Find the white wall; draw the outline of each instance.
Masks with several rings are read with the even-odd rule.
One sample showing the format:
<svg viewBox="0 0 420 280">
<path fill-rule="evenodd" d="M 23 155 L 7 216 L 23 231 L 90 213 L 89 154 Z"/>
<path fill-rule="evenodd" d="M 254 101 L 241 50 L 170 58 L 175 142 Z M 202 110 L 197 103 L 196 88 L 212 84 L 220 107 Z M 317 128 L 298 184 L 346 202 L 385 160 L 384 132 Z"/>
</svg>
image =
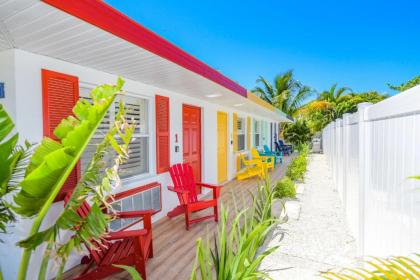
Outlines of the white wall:
<svg viewBox="0 0 420 280">
<path fill-rule="evenodd" d="M 16 121 L 16 109 L 15 86 L 15 71 L 14 54 L 13 50 L 9 50 L 0 52 L 0 82 L 4 83 L 5 89 L 5 98 L 0 99 L 0 104 L 6 107 L 9 114 L 14 121 Z"/>
<path fill-rule="evenodd" d="M 171 164 L 182 162 L 182 104 L 190 104 L 202 108 L 202 180 L 209 183 L 217 183 L 217 111 L 223 111 L 228 113 L 229 132 L 229 142 L 232 138 L 233 125 L 232 120 L 233 112 L 237 112 L 239 116 L 249 116 L 243 112 L 205 101 L 130 80 L 126 79 L 124 88 L 126 91 L 149 99 L 149 122 L 150 146 L 150 174 L 141 176 L 124 181 L 120 191 L 158 180 L 162 185 L 162 211 L 154 216 L 154 221 L 165 216 L 167 212 L 178 204 L 177 196 L 168 191 L 166 187 L 171 181 L 168 173 L 156 175 L 155 152 L 155 115 L 154 96 L 158 94 L 170 97 L 171 139 Z M 39 142 L 43 137 L 42 118 L 42 102 L 41 69 L 46 69 L 77 76 L 81 84 L 96 85 L 106 83 L 114 83 L 118 77 L 107 73 L 51 58 L 26 52 L 21 50 L 12 50 L 0 53 L 0 81 L 6 81 L 6 98 L 0 101 L 12 115 L 22 140 L 26 139 L 32 142 Z M 14 244 L 27 236 L 28 230 L 31 225 L 31 220 L 23 220 L 8 230 L 12 233 L 5 237 L 5 244 L 0 244 L 0 252 L 1 266 L 5 275 L 5 279 L 15 279 L 21 252 Z M 229 145 L 228 179 L 233 179 L 236 174 L 236 159 L 232 145 Z M 54 221 L 62 208 L 62 203 L 54 204 L 43 225 L 45 227 Z M 40 249 L 32 255 L 30 275 L 36 275 L 40 260 Z M 74 255 L 69 259 L 68 268 L 79 263 L 80 256 Z M 175 152 L 174 134 L 178 135 L 179 152 Z M 249 115 L 266 121 L 270 120 L 254 115 Z"/>
<path fill-rule="evenodd" d="M 374 105 L 368 104 L 360 104 L 357 113 L 344 115 L 343 120 L 338 120 L 328 125 L 323 131 L 323 149 L 332 172 L 334 180 L 345 208 L 349 225 L 357 240 L 360 255 L 369 255 L 382 256 L 408 254 L 417 252 L 420 248 L 420 181 L 413 180 L 408 177 L 420 174 L 420 85 Z"/>
</svg>

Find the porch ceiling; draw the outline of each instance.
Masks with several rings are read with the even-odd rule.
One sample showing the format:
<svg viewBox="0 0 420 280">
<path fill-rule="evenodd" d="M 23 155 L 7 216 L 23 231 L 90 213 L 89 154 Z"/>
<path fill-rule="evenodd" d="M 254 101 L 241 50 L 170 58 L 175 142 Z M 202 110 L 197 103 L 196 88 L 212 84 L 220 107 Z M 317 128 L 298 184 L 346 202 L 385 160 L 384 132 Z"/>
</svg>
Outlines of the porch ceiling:
<svg viewBox="0 0 420 280">
<path fill-rule="evenodd" d="M 259 104 L 247 98 L 246 90 L 239 85 L 155 34 L 149 31 L 100 1 L 87 0 L 71 1 L 65 1 L 61 3 L 81 3 L 85 14 L 79 17 L 86 19 L 91 15 L 86 13 L 86 9 L 101 8 L 97 13 L 106 12 L 110 13 L 102 17 L 111 16 L 126 23 L 133 30 L 127 30 L 127 37 L 120 36 L 121 30 L 112 30 L 114 34 L 98 27 L 98 22 L 94 25 L 61 10 L 62 9 L 72 12 L 78 4 L 60 4 L 60 1 L 50 0 L 41 1 L 37 0 L 0 0 L 0 50 L 16 48 L 66 61 L 110 73 L 123 76 L 130 79 L 197 98 L 205 99 L 210 102 L 230 107 L 246 112 L 254 112 L 278 121 L 287 121 L 286 116 L 280 112 L 268 110 Z M 59 9 L 49 5 L 44 2 L 64 6 Z M 179 57 L 175 60 L 170 57 L 173 52 Z M 209 98 L 205 95 L 220 95 L 216 98 Z M 139 35 L 149 36 L 151 40 L 143 38 Z M 128 33 L 139 32 L 131 37 Z M 151 41 L 153 45 L 147 45 Z M 110 29 L 115 28 L 110 25 Z"/>
</svg>

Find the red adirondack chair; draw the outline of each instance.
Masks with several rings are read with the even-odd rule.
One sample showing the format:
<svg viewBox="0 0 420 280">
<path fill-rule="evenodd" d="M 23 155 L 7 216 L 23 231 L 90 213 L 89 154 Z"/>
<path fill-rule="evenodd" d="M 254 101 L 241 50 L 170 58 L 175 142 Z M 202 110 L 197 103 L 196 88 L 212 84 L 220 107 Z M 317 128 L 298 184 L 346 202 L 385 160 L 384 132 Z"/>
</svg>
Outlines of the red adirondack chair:
<svg viewBox="0 0 420 280">
<path fill-rule="evenodd" d="M 185 215 L 186 229 L 189 230 L 190 225 L 194 223 L 213 218 L 218 223 L 218 198 L 220 194 L 221 186 L 212 185 L 198 182 L 195 182 L 193 174 L 193 170 L 191 166 L 187 164 L 175 164 L 169 169 L 174 186 L 168 186 L 168 189 L 176 193 L 181 204 L 167 214 L 167 216 L 171 218 L 183 214 Z M 207 200 L 199 200 L 197 194 L 197 188 L 201 188 L 201 187 L 213 189 L 213 199 Z M 209 208 L 213 208 L 213 214 L 195 219 L 190 218 L 191 213 L 203 210 Z"/>
<path fill-rule="evenodd" d="M 116 218 L 139 218 L 143 223 L 143 229 L 133 230 L 129 230 L 123 229 L 117 232 L 109 232 L 105 238 L 100 244 L 94 241 L 91 243 L 97 248 L 92 248 L 86 244 L 89 255 L 82 258 L 82 264 L 88 264 L 84 271 L 78 276 L 73 279 L 84 280 L 101 279 L 123 270 L 112 265 L 117 264 L 134 266 L 141 275 L 143 279 L 146 279 L 146 260 L 153 257 L 152 230 L 151 215 L 155 212 L 152 210 L 146 210 L 144 211 L 138 211 L 118 212 L 115 214 Z M 85 218 L 90 210 L 90 205 L 85 201 L 77 212 L 80 217 Z M 117 200 L 133 195 L 133 189 L 128 191 L 116 194 L 113 198 Z M 65 204 L 70 199 L 70 193 L 65 198 Z"/>
</svg>

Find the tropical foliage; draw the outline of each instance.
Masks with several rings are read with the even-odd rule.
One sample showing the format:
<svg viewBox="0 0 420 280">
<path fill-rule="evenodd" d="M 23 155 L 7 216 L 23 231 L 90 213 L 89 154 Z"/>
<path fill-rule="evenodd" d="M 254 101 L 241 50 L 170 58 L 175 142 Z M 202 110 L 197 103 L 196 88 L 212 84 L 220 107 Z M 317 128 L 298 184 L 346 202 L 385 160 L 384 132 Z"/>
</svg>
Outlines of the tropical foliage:
<svg viewBox="0 0 420 280">
<path fill-rule="evenodd" d="M 31 150 L 31 146 L 27 141 L 23 146 L 18 144 L 19 133 L 11 134 L 15 126 L 10 117 L 1 104 L 0 105 L 0 185 L 0 233 L 6 233 L 6 228 L 8 224 L 15 221 L 15 215 L 11 209 L 11 206 L 7 200 L 7 196 L 10 196 L 13 192 L 17 190 L 18 186 L 23 178 L 29 162 L 29 158 Z"/>
<path fill-rule="evenodd" d="M 396 257 L 390 257 L 385 259 L 381 258 L 370 258 L 370 260 L 365 262 L 367 267 L 350 269 L 349 267 L 338 272 L 328 272 L 322 274 L 323 278 L 331 280 L 337 280 L 341 279 L 356 280 L 381 279 L 388 280 L 411 279 L 420 279 L 420 263 L 413 257 L 409 258 L 409 257 L 398 256 Z M 420 255 L 416 256 L 420 258 Z"/>
<path fill-rule="evenodd" d="M 255 87 L 252 91 L 260 97 L 285 113 L 290 116 L 294 116 L 298 111 L 301 107 L 304 101 L 312 94 L 312 90 L 307 86 L 302 85 L 301 83 L 294 79 L 292 70 L 289 70 L 284 73 L 276 76 L 274 80 L 274 85 L 270 84 L 266 79 L 261 76 L 255 81 L 263 85 Z"/>
<path fill-rule="evenodd" d="M 301 150 L 298 156 L 294 158 L 288 167 L 286 174 L 290 179 L 294 181 L 299 180 L 303 180 L 304 176 L 305 173 L 307 169 L 307 165 L 308 161 L 307 160 L 309 149 L 309 148 L 306 144 Z"/>
<path fill-rule="evenodd" d="M 115 121 L 99 145 L 86 170 L 77 184 L 66 206 L 53 225 L 41 231 L 40 226 L 62 186 L 80 158 L 116 97 L 122 91 L 123 81 L 119 79 L 116 86 L 104 85 L 94 88 L 90 95 L 92 103 L 84 99 L 79 100 L 73 109 L 74 117 L 70 116 L 62 120 L 54 132 L 59 141 L 48 138 L 44 138 L 31 157 L 29 165 L 25 172 L 25 177 L 20 183 L 20 189 L 14 198 L 14 211 L 24 217 L 35 219 L 28 237 L 17 244 L 24 248 L 18 279 L 25 279 L 30 258 L 32 251 L 42 244 L 47 243 L 38 278 L 45 279 L 48 263 L 54 252 L 59 267 L 57 279 L 60 279 L 67 257 L 74 248 L 80 248 L 82 241 L 93 246 L 92 240 L 100 243 L 105 232 L 106 226 L 111 217 L 105 214 L 104 208 L 111 208 L 106 197 L 112 186 L 119 186 L 118 167 L 128 157 L 128 147 L 134 128 L 127 124 L 124 115 L 124 104 L 120 102 L 119 111 Z M 91 203 L 91 211 L 83 221 L 76 212 L 80 205 L 89 198 Z M 106 168 L 103 158 L 113 150 L 116 154 L 113 167 Z M 73 232 L 72 238 L 65 242 L 58 242 L 58 238 L 66 229 Z"/>
<path fill-rule="evenodd" d="M 296 186 L 293 180 L 286 176 L 276 183 L 275 188 L 275 197 L 280 198 L 295 198 L 296 196 Z"/>
<path fill-rule="evenodd" d="M 303 144 L 307 143 L 311 140 L 312 134 L 312 133 L 308 125 L 306 120 L 302 119 L 298 119 L 294 122 L 285 124 L 283 130 L 283 136 L 286 141 L 294 145 L 299 146 Z"/>
<path fill-rule="evenodd" d="M 387 84 L 389 88 L 395 90 L 400 91 L 404 91 L 413 87 L 420 84 L 420 75 L 418 75 L 410 80 L 397 86 L 395 85 Z"/>
<path fill-rule="evenodd" d="M 202 280 L 218 279 L 222 280 L 241 279 L 250 279 L 269 278 L 265 273 L 258 271 L 258 268 L 264 258 L 277 249 L 277 247 L 273 247 L 259 253 L 259 248 L 264 242 L 269 232 L 280 220 L 273 218 L 271 210 L 275 192 L 268 179 L 258 190 L 257 195 L 253 197 L 253 203 L 251 208 L 245 209 L 239 212 L 236 208 L 236 214 L 230 224 L 228 220 L 229 210 L 222 208 L 218 234 L 214 236 L 212 245 L 208 239 L 205 243 L 201 238 L 197 242 L 197 249 L 195 265 L 190 279 L 197 279 L 199 274 Z"/>
<path fill-rule="evenodd" d="M 327 91 L 325 91 L 319 95 L 317 99 L 310 102 L 299 110 L 299 116 L 306 121 L 312 133 L 315 133 L 322 130 L 329 122 L 341 117 L 346 113 L 353 113 L 357 111 L 357 105 L 364 102 L 376 103 L 384 100 L 387 96 L 374 91 L 359 93 L 345 93 L 349 89 L 345 87 L 336 90 L 336 85 L 334 85 Z"/>
</svg>

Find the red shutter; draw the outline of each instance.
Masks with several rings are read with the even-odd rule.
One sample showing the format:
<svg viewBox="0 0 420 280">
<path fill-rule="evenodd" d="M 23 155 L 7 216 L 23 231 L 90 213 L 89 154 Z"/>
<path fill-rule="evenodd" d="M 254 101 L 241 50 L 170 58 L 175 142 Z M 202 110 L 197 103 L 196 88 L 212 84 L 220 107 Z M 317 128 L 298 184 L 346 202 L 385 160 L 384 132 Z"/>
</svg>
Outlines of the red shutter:
<svg viewBox="0 0 420 280">
<path fill-rule="evenodd" d="M 78 79 L 77 77 L 42 69 L 42 85 L 43 107 L 43 123 L 44 135 L 56 140 L 58 138 L 53 134 L 54 130 L 63 118 L 73 114 L 72 109 L 79 97 L 79 90 Z M 62 189 L 56 198 L 56 201 L 63 200 L 66 193 L 74 188 L 80 175 L 80 164 L 78 164 L 68 178 Z"/>
<path fill-rule="evenodd" d="M 168 172 L 170 165 L 170 125 L 169 102 L 169 97 L 160 96 L 156 95 L 155 101 L 156 107 L 156 150 L 157 172 L 158 173 Z"/>
</svg>

